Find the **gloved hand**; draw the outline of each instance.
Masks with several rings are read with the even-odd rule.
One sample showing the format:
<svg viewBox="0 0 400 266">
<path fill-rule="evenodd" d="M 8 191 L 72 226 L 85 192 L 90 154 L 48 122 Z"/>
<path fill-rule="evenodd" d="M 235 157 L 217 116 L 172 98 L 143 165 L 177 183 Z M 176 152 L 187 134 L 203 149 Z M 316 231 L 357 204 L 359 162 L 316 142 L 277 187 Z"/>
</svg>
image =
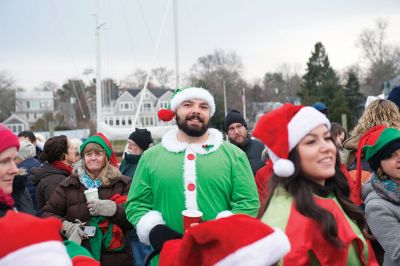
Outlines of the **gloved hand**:
<svg viewBox="0 0 400 266">
<path fill-rule="evenodd" d="M 80 222 L 77 218 L 76 223 L 75 223 L 67 221 L 63 221 L 62 225 L 62 229 L 61 233 L 69 240 L 73 241 L 79 244 L 80 246 L 82 239 L 88 239 L 87 233 L 86 235 L 83 230 L 84 228 L 84 223 Z"/>
<path fill-rule="evenodd" d="M 149 240 L 151 245 L 156 251 L 161 252 L 164 243 L 169 240 L 177 239 L 182 238 L 182 234 L 179 233 L 173 230 L 167 226 L 165 225 L 160 224 L 155 226 L 151 229 L 151 230 L 149 234 Z"/>
<path fill-rule="evenodd" d="M 116 213 L 117 207 L 115 202 L 111 200 L 92 200 L 87 203 L 87 206 L 89 210 L 90 215 L 95 216 L 105 216 L 109 217 L 114 215 Z"/>
</svg>

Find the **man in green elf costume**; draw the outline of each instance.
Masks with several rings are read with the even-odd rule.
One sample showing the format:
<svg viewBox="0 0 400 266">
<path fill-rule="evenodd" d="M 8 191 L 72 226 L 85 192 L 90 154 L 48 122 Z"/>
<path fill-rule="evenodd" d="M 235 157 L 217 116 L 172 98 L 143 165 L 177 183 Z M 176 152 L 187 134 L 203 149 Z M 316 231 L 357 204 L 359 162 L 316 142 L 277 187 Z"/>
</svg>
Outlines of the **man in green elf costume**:
<svg viewBox="0 0 400 266">
<path fill-rule="evenodd" d="M 136 227 L 139 238 L 144 244 L 150 244 L 157 250 L 161 250 L 163 243 L 169 239 L 179 237 L 183 230 L 182 210 L 197 210 L 203 213 L 202 220 L 205 221 L 240 213 L 256 216 L 258 212 L 259 202 L 256 187 L 251 168 L 245 153 L 234 145 L 223 140 L 222 133 L 215 129 L 209 128 L 209 122 L 215 111 L 214 97 L 206 90 L 202 88 L 176 89 L 171 99 L 168 109 L 159 110 L 159 118 L 164 121 L 168 121 L 175 117 L 178 128 L 171 130 L 164 135 L 160 144 L 156 145 L 144 152 L 136 170 L 125 208 L 128 220 Z"/>
</svg>

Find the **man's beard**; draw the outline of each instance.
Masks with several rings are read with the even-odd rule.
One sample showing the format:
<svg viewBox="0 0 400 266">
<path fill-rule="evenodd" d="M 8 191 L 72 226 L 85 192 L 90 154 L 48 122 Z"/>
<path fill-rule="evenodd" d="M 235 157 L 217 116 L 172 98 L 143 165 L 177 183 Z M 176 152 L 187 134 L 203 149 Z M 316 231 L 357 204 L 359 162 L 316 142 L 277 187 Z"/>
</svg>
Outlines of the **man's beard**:
<svg viewBox="0 0 400 266">
<path fill-rule="evenodd" d="M 198 137 L 202 136 L 207 132 L 209 125 L 209 123 L 204 123 L 204 120 L 197 114 L 192 114 L 184 118 L 180 118 L 177 114 L 176 116 L 176 120 L 178 128 L 184 132 L 186 134 L 191 137 Z M 202 123 L 201 127 L 194 126 L 190 126 L 188 125 L 188 121 L 195 118 L 196 118 Z"/>
<path fill-rule="evenodd" d="M 235 138 L 231 139 L 233 138 L 229 138 L 229 141 L 233 144 L 239 147 L 242 147 L 246 145 L 247 141 L 250 137 L 247 133 L 243 138 L 243 141 L 240 143 L 235 140 Z"/>
</svg>

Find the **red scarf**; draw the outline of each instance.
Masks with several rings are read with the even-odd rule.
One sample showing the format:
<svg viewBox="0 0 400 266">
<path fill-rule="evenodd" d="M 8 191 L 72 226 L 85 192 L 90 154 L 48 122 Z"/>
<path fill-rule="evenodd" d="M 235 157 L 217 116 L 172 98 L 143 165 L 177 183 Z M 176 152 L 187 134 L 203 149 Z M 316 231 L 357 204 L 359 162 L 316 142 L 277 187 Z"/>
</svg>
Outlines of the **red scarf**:
<svg viewBox="0 0 400 266">
<path fill-rule="evenodd" d="M 58 169 L 63 170 L 67 172 L 68 172 L 69 176 L 72 173 L 73 169 L 73 167 L 65 164 L 66 163 L 64 163 L 60 161 L 53 161 L 55 162 L 51 163 L 52 166 Z"/>
<path fill-rule="evenodd" d="M 0 203 L 1 203 L 11 208 L 13 208 L 14 202 L 14 200 L 10 194 L 5 194 L 3 190 L 0 187 Z"/>
</svg>

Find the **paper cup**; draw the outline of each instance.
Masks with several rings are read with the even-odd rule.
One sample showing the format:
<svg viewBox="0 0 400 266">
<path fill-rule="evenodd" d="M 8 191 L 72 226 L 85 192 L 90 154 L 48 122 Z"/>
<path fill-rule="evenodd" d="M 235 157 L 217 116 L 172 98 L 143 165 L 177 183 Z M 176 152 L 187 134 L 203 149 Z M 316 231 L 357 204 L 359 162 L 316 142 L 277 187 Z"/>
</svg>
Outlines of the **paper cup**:
<svg viewBox="0 0 400 266">
<path fill-rule="evenodd" d="M 87 201 L 99 199 L 98 194 L 98 190 L 97 188 L 93 188 L 91 189 L 85 190 L 84 193 L 87 200 Z"/>
<path fill-rule="evenodd" d="M 184 230 L 185 231 L 191 227 L 191 224 L 201 222 L 202 220 L 203 213 L 201 211 L 193 210 L 183 210 L 182 213 L 183 220 Z"/>
</svg>

